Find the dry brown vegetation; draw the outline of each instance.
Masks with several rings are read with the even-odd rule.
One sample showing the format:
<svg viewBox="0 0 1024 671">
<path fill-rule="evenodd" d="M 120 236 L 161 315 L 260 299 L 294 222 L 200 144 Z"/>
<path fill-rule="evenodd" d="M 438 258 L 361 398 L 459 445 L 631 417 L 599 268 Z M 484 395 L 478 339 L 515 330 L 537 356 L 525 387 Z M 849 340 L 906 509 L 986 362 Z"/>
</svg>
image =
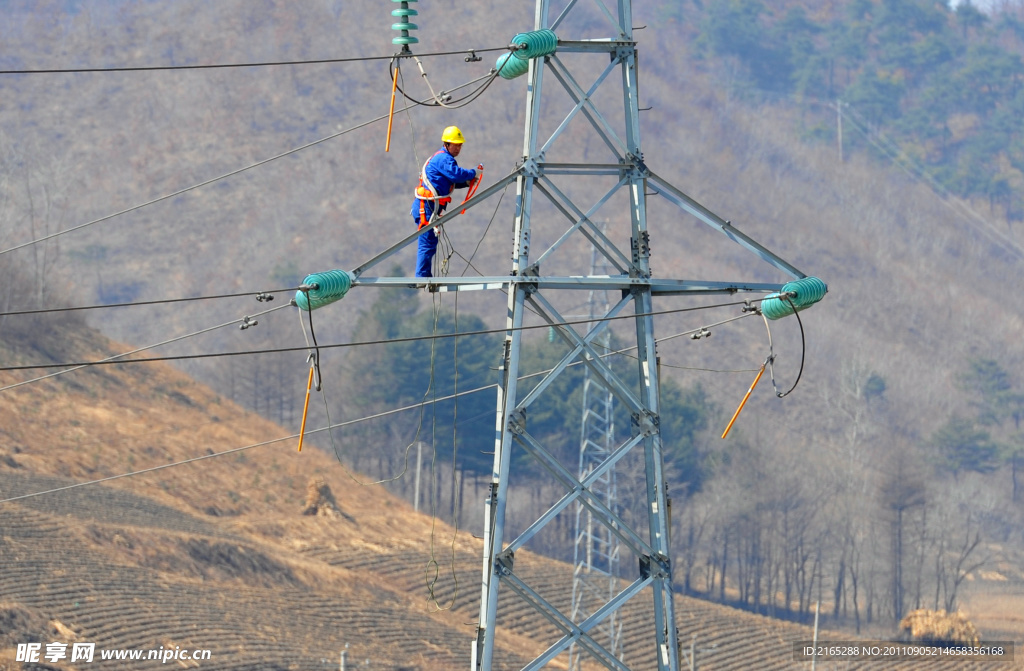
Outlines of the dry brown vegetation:
<svg viewBox="0 0 1024 671">
<path fill-rule="evenodd" d="M 454 531 L 379 488 L 355 485 L 355 476 L 314 446 L 298 454 L 291 439 L 242 452 L 105 483 L 74 488 L 1 504 L 0 571 L 0 668 L 15 668 L 12 646 L 25 641 L 95 642 L 101 648 L 211 648 L 214 657 L 203 669 L 304 669 L 330 667 L 346 642 L 352 659 L 372 659 L 371 668 L 438 670 L 466 667 L 477 603 L 480 543 L 464 532 L 452 542 Z M 258 443 L 288 433 L 159 363 L 75 372 L 0 394 L 1 449 L 7 457 L 0 468 L 0 499 L 35 493 Z M 678 613 L 681 641 L 696 640 L 703 669 L 792 669 L 792 644 L 811 639 L 811 629 L 680 596 Z M 499 669 L 518 668 L 558 637 L 555 631 L 524 603 L 509 599 L 500 609 Z M 517 553 L 516 572 L 558 606 L 568 608 L 571 567 L 528 552 Z M 633 669 L 651 668 L 648 618 L 641 600 L 623 613 L 625 653 Z M 113 351 L 113 345 L 81 329 L 80 347 L 98 357 Z M 337 515 L 303 515 L 311 500 L 321 505 L 332 498 Z M 917 668 L 910 662 L 870 668 Z M 18 379 L 4 372 L 0 387 Z M 978 670 L 1010 667 L 978 663 Z M 954 664 L 931 665 L 927 668 L 954 669 Z M 5 360 L 22 356 L 5 349 Z M 99 662 L 95 668 L 125 668 Z"/>
<path fill-rule="evenodd" d="M 972 623 L 960 612 L 948 613 L 944 610 L 934 611 L 922 609 L 910 612 L 900 623 L 900 631 L 914 641 L 933 644 L 947 644 L 967 646 L 977 646 L 980 641 L 978 632 Z"/>
</svg>

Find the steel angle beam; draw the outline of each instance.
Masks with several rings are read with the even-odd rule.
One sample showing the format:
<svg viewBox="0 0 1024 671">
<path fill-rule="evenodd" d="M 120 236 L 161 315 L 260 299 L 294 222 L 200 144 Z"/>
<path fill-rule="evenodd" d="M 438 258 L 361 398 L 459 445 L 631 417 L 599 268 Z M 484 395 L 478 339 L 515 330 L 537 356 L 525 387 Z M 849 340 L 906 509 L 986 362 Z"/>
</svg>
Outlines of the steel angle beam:
<svg viewBox="0 0 1024 671">
<path fill-rule="evenodd" d="M 507 546 L 506 550 L 514 552 L 531 540 L 536 533 L 548 523 L 559 513 L 580 497 L 583 491 L 592 489 L 593 484 L 601 478 L 635 447 L 642 440 L 642 436 L 635 436 L 617 448 L 589 474 L 580 482 L 579 487 L 573 487 L 536 521 Z"/>
<path fill-rule="evenodd" d="M 545 195 L 564 217 L 574 224 L 535 264 L 540 265 L 548 254 L 563 243 L 574 231 L 579 230 L 591 243 L 596 250 L 621 273 L 628 274 L 632 265 L 629 259 L 590 218 L 617 192 L 628 182 L 623 176 L 586 214 L 549 179 L 546 176 L 538 180 L 537 187 L 540 192 Z"/>
<path fill-rule="evenodd" d="M 574 623 L 513 573 L 507 569 L 500 574 L 502 578 L 514 592 L 535 609 L 557 628 L 584 647 L 600 662 L 608 668 L 618 671 L 631 671 L 618 660 L 579 626 Z M 527 665 L 524 669 L 542 668 L 541 660 L 537 659 L 532 663 Z"/>
<path fill-rule="evenodd" d="M 477 193 L 474 197 L 465 203 L 457 206 L 453 205 L 453 209 L 435 219 L 433 223 L 410 234 L 391 246 L 360 265 L 351 272 L 357 278 L 368 270 L 407 246 L 415 243 L 420 236 L 453 220 L 463 212 L 475 207 L 492 196 L 504 190 L 507 185 L 516 180 L 522 168 L 518 168 L 494 184 Z"/>
<path fill-rule="evenodd" d="M 605 118 L 597 109 L 593 102 L 574 78 L 569 70 L 556 55 L 551 55 L 547 59 L 551 65 L 551 72 L 563 87 L 575 104 L 582 106 L 582 112 L 597 133 L 616 157 L 622 158 L 628 150 L 627 146 L 619 137 Z"/>
<path fill-rule="evenodd" d="M 572 120 L 584 107 L 590 103 L 590 98 L 597 90 L 606 79 L 614 70 L 618 64 L 617 60 L 613 58 L 605 69 L 586 93 L 578 98 L 574 107 L 563 120 L 540 150 L 540 153 L 545 153 L 558 138 Z M 574 91 L 569 90 L 570 95 L 574 97 Z"/>
<path fill-rule="evenodd" d="M 580 631 L 591 631 L 623 605 L 627 601 L 637 595 L 651 583 L 651 577 L 639 577 L 626 588 L 612 598 L 592 615 L 582 621 L 579 625 Z M 553 645 L 532 664 L 523 669 L 533 669 L 540 668 L 572 644 L 574 639 L 567 635 Z"/>
<path fill-rule="evenodd" d="M 533 437 L 523 430 L 516 432 L 516 442 L 522 446 L 569 490 L 578 493 L 578 500 L 585 506 L 629 548 L 638 556 L 650 556 L 658 554 L 640 535 L 637 531 L 622 521 L 620 517 L 587 489 L 583 487 L 579 480 Z"/>
<path fill-rule="evenodd" d="M 704 223 L 721 232 L 731 240 L 754 253 L 771 265 L 781 270 L 795 279 L 807 277 L 804 273 L 735 227 L 728 221 L 715 214 L 695 200 L 652 172 L 647 170 L 648 187 Z"/>
<path fill-rule="evenodd" d="M 517 285 L 526 285 L 534 289 L 585 290 L 631 291 L 636 289 L 649 288 L 652 294 L 665 296 L 691 294 L 697 295 L 778 292 L 783 283 L 731 282 L 657 279 L 619 275 L 605 276 L 561 276 L 544 277 L 520 276 L 482 276 L 419 278 L 397 277 L 360 277 L 353 281 L 352 286 L 401 287 L 414 287 L 421 284 L 447 292 L 504 289 Z"/>
</svg>

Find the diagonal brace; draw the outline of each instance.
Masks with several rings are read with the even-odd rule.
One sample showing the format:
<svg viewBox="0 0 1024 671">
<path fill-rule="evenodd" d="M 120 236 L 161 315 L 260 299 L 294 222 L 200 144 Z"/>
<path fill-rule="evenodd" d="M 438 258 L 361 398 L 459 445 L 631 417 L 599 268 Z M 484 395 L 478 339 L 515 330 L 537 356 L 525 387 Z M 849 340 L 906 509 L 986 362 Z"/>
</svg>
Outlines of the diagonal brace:
<svg viewBox="0 0 1024 671">
<path fill-rule="evenodd" d="M 523 173 L 524 168 L 520 167 L 491 186 L 485 189 L 463 204 L 436 218 L 434 222 L 407 236 L 387 249 L 373 257 L 350 272 L 357 278 L 366 271 L 413 242 L 428 231 L 434 230 L 457 217 L 463 210 L 467 210 L 479 204 L 491 196 L 502 190 Z"/>
</svg>

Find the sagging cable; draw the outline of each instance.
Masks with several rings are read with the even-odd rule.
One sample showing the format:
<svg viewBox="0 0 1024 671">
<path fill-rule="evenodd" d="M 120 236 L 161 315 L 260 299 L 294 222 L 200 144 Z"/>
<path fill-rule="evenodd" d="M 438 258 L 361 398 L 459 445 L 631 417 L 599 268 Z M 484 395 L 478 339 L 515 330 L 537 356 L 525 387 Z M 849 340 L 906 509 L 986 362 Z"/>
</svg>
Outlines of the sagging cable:
<svg viewBox="0 0 1024 671">
<path fill-rule="evenodd" d="M 804 328 L 797 308 L 788 294 L 780 294 L 779 298 L 786 303 L 796 317 L 799 326 L 801 337 L 801 357 L 799 370 L 796 379 L 791 387 L 786 392 L 780 392 L 774 376 L 774 362 L 775 356 L 773 350 L 772 337 L 767 317 L 762 313 L 768 335 L 770 352 L 768 362 L 771 380 L 777 398 L 782 398 L 793 392 L 799 383 L 802 375 L 806 358 L 806 338 Z"/>
</svg>

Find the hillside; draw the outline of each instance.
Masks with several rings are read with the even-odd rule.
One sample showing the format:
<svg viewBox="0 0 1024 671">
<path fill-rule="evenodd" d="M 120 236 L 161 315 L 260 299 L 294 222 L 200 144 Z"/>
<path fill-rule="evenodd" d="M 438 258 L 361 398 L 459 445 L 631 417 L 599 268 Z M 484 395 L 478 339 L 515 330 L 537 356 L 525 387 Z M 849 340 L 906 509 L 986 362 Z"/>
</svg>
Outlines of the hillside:
<svg viewBox="0 0 1024 671">
<path fill-rule="evenodd" d="M 180 664 L 182 668 L 269 670 L 335 668 L 341 648 L 348 644 L 348 662 L 358 668 L 438 670 L 466 667 L 478 597 L 473 578 L 478 570 L 480 543 L 462 531 L 452 549 L 453 528 L 438 522 L 431 552 L 431 519 L 378 487 L 353 486 L 352 475 L 318 449 L 294 450 L 294 439 L 149 473 L 0 504 L 0 669 L 152 668 L 155 663 L 22 664 L 12 661 L 18 642 L 94 642 L 98 649 L 210 650 L 209 661 Z M 46 491 L 251 445 L 289 432 L 249 413 L 161 363 L 74 372 L 0 396 L 0 499 Z M 680 596 L 678 612 L 681 641 L 696 640 L 702 669 L 793 669 L 792 644 L 811 638 L 811 629 Z M 499 669 L 518 668 L 553 640 L 554 630 L 521 602 L 509 601 L 500 612 Z M 517 557 L 517 570 L 558 604 L 568 600 L 571 567 L 526 552 Z M 626 658 L 634 669 L 652 668 L 638 646 L 646 640 L 647 618 L 635 608 L 624 612 Z M 304 517 L 302 510 L 310 478 L 322 478 L 336 496 L 337 510 Z M 58 326 L 53 331 L 98 356 L 117 347 L 82 329 L 75 337 Z M 955 662 L 923 664 L 870 662 L 871 669 L 956 669 Z M 440 569 L 434 602 L 428 601 L 423 577 L 432 555 Z M 1021 668 L 977 662 L 978 670 Z M 4 349 L 4 361 L 23 356 Z M 11 374 L 1 375 L 0 387 L 12 382 Z M 453 560 L 458 591 L 449 571 Z"/>
<path fill-rule="evenodd" d="M 1024 388 L 1020 254 L 1024 233 L 986 199 L 941 198 L 926 182 L 857 148 L 840 160 L 832 144 L 805 140 L 822 117 L 791 101 L 749 106 L 729 84 L 729 61 L 710 66 L 696 59 L 694 13 L 702 4 L 638 0 L 633 9 L 640 49 L 645 161 L 652 169 L 802 269 L 829 282 L 829 297 L 804 315 L 806 360 L 794 320 L 772 326 L 779 389 L 787 388 L 805 362 L 799 387 L 780 401 L 764 379 L 728 442 L 716 437 L 769 351 L 763 323 L 752 319 L 715 329 L 713 339 L 675 339 L 658 345 L 666 374 L 689 389 L 698 382 L 714 407 L 695 458 L 707 474 L 703 491 L 677 498 L 678 582 L 692 593 L 809 622 L 814 595 L 823 595 L 829 626 L 891 632 L 900 613 L 915 605 L 962 604 L 986 631 L 1020 635 L 1024 536 L 1021 411 Z M 456 112 L 417 108 L 398 114 L 390 153 L 384 154 L 384 124 L 350 130 L 386 112 L 390 89 L 386 60 L 196 71 L 11 75 L 0 79 L 0 250 L 92 221 L 83 229 L 0 256 L 2 310 L 205 296 L 293 287 L 308 271 L 354 267 L 410 230 L 410 189 L 441 128 L 455 122 L 467 132 L 467 163 L 485 162 L 488 182 L 510 170 L 522 152 L 524 80 L 497 81 L 477 103 Z M 176 363 L 199 384 L 168 370 L 96 368 L 1 393 L 4 462 L 33 475 L 87 480 L 201 454 L 213 442 L 230 449 L 297 432 L 307 368 L 303 351 L 277 355 L 215 358 Z M 201 2 L 9 0 L 3 4 L 4 65 L 13 68 L 262 62 L 388 54 L 391 49 L 387 10 L 360 3 Z M 319 436 L 298 456 L 287 441 L 224 457 L 235 469 L 207 469 L 210 461 L 112 483 L 190 516 L 158 534 L 196 533 L 202 548 L 222 542 L 213 530 L 273 544 L 265 566 L 294 565 L 295 585 L 332 584 L 334 573 L 288 544 L 298 536 L 314 554 L 348 536 L 346 524 L 294 519 L 310 476 L 327 477 L 345 512 L 361 523 L 360 543 L 395 536 L 393 524 L 361 521 L 381 504 L 332 470 L 335 463 L 311 447 L 333 447 Z M 236 329 L 241 319 L 287 300 L 267 305 L 249 297 L 93 312 L 83 319 L 130 349 L 197 333 L 153 352 L 184 355 L 306 345 L 292 310 L 267 314 L 254 329 Z M 779 281 L 779 274 L 654 197 L 649 216 L 655 274 L 689 279 Z M 466 3 L 423 1 L 420 52 L 499 47 L 532 23 L 533 3 Z M 109 355 L 114 347 L 22 316 L 0 317 L 3 342 L 26 342 L 11 362 L 82 361 Z M 487 274 L 507 273 L 512 189 L 499 204 L 483 206 L 448 231 L 456 248 Z M 334 436 L 343 461 L 374 479 L 391 475 L 420 426 L 406 419 L 380 421 L 366 436 L 345 430 Z M 352 375 L 354 354 L 324 350 L 326 402 L 334 419 L 357 420 L 376 380 Z M 379 293 L 367 288 L 314 315 L 321 343 L 344 344 Z M 486 74 L 494 53 L 476 64 L 459 55 L 424 60 L 432 81 L 447 88 Z M 736 315 L 737 310 L 658 317 L 659 337 Z M 469 296 L 458 307 L 494 327 L 505 319 L 504 297 Z M 513 527 L 562 493 L 549 482 L 529 481 Z M 464 476 L 463 518 L 469 531 L 479 533 L 481 488 Z M 186 552 L 166 561 L 192 579 L 229 579 Z M 996 389 L 963 381 L 988 361 L 1003 374 Z M 189 188 L 348 129 L 346 134 L 198 188 Z M 600 157 L 603 146 L 572 130 L 576 160 Z M 537 245 L 561 233 L 548 211 L 537 214 Z M 412 497 L 408 478 L 387 487 L 393 507 Z M 445 632 L 466 642 L 472 606 Z M 162 570 L 159 559 L 123 551 L 147 570 Z M 442 464 L 441 491 L 454 493 L 450 464 Z M 312 427 L 325 424 L 323 400 L 312 403 Z M 405 66 L 410 91 L 426 95 L 411 66 Z M 563 117 L 554 109 L 541 120 L 549 132 Z M 424 315 L 433 305 L 422 292 L 412 300 Z M 788 598 L 796 574 L 814 576 Z M 395 258 L 408 272 L 414 255 L 407 249 Z M 589 250 L 573 246 L 566 255 L 589 259 Z M 441 517 L 449 521 L 452 501 L 443 497 Z M 983 586 L 979 570 L 999 575 Z"/>
</svg>

